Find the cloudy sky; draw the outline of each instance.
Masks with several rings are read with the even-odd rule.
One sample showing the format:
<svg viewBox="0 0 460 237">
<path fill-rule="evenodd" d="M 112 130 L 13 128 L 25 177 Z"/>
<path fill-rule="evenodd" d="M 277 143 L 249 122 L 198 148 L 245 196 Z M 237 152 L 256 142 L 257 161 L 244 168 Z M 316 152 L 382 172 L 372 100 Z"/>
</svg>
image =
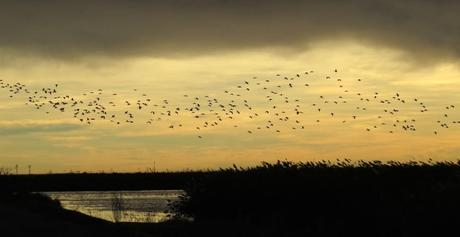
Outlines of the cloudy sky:
<svg viewBox="0 0 460 237">
<path fill-rule="evenodd" d="M 52 111 L 48 114 L 26 105 L 27 95 L 9 98 L 8 90 L 2 89 L 0 96 L 0 167 L 12 167 L 17 164 L 26 172 L 26 165 L 31 164 L 34 172 L 99 171 L 143 171 L 155 162 L 158 170 L 174 170 L 224 167 L 235 163 L 243 166 L 256 164 L 261 161 L 289 160 L 302 161 L 343 158 L 379 160 L 455 160 L 460 158 L 460 126 L 451 122 L 460 119 L 460 111 L 450 108 L 448 117 L 444 117 L 446 105 L 460 105 L 460 15 L 460 4 L 456 1 L 339 0 L 319 1 L 261 1 L 219 0 L 187 1 L 183 0 L 161 1 L 95 1 L 5 0 L 0 2 L 0 78 L 9 83 L 20 83 L 39 90 L 59 83 L 59 95 L 79 96 L 101 88 L 104 92 L 121 94 L 125 100 L 134 100 L 145 93 L 154 101 L 166 100 L 178 107 L 191 103 L 183 95 L 226 99 L 225 90 L 230 90 L 255 76 L 259 79 L 275 80 L 277 74 L 290 77 L 312 71 L 305 80 L 313 80 L 310 89 L 292 89 L 290 99 L 298 99 L 304 113 L 300 119 L 305 129 L 290 130 L 291 125 L 282 125 L 282 132 L 262 131 L 246 132 L 259 125 L 244 114 L 230 122 L 200 132 L 194 131 L 193 118 L 181 117 L 184 129 L 169 129 L 167 122 L 149 126 L 144 122 L 115 126 L 107 121 L 97 121 L 90 125 L 83 125 L 69 113 Z M 318 113 L 310 104 L 324 102 L 319 96 L 333 100 L 343 93 L 337 88 L 336 77 L 356 96 L 348 96 L 349 103 L 340 107 L 324 105 L 325 114 Z M 376 103 L 363 105 L 356 93 L 372 98 L 375 92 L 389 100 L 397 93 L 412 103 L 393 104 L 387 108 Z M 417 131 L 408 133 L 399 127 L 392 132 L 380 126 L 369 133 L 366 129 L 382 122 L 390 124 L 397 120 L 416 119 Z M 255 91 L 244 95 L 253 102 L 254 110 L 264 111 L 263 93 Z M 379 118 L 384 110 L 397 108 L 403 112 L 391 117 Z M 369 108 L 355 121 L 350 120 L 359 106 Z M 424 113 L 417 113 L 419 107 L 413 99 L 421 100 L 430 110 Z M 438 120 L 449 124 L 449 128 L 440 127 Z M 330 110 L 336 112 L 335 119 L 328 117 Z M 335 80 L 322 80 L 329 75 Z"/>
</svg>

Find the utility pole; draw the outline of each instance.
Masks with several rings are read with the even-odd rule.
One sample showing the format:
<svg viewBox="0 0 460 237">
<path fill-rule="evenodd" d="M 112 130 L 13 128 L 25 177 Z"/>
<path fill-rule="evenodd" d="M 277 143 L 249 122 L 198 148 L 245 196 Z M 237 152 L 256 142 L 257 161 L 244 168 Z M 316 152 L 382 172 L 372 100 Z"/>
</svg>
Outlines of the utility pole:
<svg viewBox="0 0 460 237">
<path fill-rule="evenodd" d="M 16 163 L 15 167 L 16 175 L 18 175 L 18 165 Z"/>
<path fill-rule="evenodd" d="M 28 168 L 28 174 L 31 175 L 31 165 L 29 163 Z"/>
<path fill-rule="evenodd" d="M 154 159 L 153 169 L 153 173 L 156 173 L 156 164 Z"/>
</svg>

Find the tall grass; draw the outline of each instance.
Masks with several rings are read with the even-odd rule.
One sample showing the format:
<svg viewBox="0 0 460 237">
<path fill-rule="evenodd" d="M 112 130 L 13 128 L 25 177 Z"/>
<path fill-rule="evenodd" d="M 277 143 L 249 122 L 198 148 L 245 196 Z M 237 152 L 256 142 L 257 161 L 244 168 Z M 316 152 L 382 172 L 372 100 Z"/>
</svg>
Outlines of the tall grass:
<svg viewBox="0 0 460 237">
<path fill-rule="evenodd" d="M 172 207 L 180 216 L 191 217 L 197 222 L 221 222 L 238 223 L 251 226 L 262 226 L 266 229 L 280 228 L 301 229 L 302 233 L 317 235 L 341 235 L 353 229 L 371 233 L 384 233 L 388 236 L 417 231 L 423 234 L 424 228 L 436 229 L 445 226 L 455 226 L 460 224 L 460 162 L 395 162 L 366 161 L 352 162 L 347 160 L 334 163 L 326 161 L 301 163 L 282 161 L 273 164 L 263 163 L 257 167 L 245 168 L 235 167 L 208 173 L 191 181 L 185 189 L 186 193 Z"/>
<path fill-rule="evenodd" d="M 10 168 L 4 167 L 0 167 L 0 175 L 11 175 L 12 173 L 12 169 Z"/>
<path fill-rule="evenodd" d="M 113 192 L 111 198 L 111 206 L 113 218 L 114 222 L 119 222 L 122 220 L 124 211 L 124 201 L 121 192 Z"/>
</svg>

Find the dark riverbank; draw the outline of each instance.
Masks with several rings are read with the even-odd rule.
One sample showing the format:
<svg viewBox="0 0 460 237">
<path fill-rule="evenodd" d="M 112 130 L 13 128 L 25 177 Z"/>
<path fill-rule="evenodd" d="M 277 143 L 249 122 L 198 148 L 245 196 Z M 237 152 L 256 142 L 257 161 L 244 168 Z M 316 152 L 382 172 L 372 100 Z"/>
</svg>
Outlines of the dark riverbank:
<svg viewBox="0 0 460 237">
<path fill-rule="evenodd" d="M 40 194 L 30 194 L 24 193 L 7 195 L 3 194 L 0 198 L 0 224 L 1 236 L 9 237 L 11 236 L 26 237 L 31 236 L 64 237 L 98 237 L 102 236 L 121 237 L 145 237 L 149 236 L 168 237 L 197 236 L 245 236 L 242 234 L 247 233 L 248 228 L 235 228 L 228 224 L 219 222 L 195 223 L 177 220 L 161 223 L 114 223 L 91 217 L 75 211 L 66 210 L 61 208 L 58 202 L 52 200 L 47 197 Z M 232 230 L 221 233 L 222 229 L 229 229 L 231 226 Z"/>
<path fill-rule="evenodd" d="M 2 191 L 15 192 L 34 192 L 57 191 L 93 191 L 128 190 L 176 190 L 185 188 L 188 182 L 193 179 L 203 176 L 207 172 L 196 171 L 194 172 L 169 172 L 147 173 L 80 173 L 58 174 L 12 175 L 0 175 L 0 184 L 2 184 Z"/>
<path fill-rule="evenodd" d="M 89 236 L 147 236 L 132 229 L 122 227 L 106 221 L 87 216 L 78 212 L 62 209 L 58 201 L 54 201 L 45 196 L 39 194 L 21 193 L 13 194 L 2 194 L 0 198 L 0 235 L 5 237 L 10 236 L 47 236 L 51 237 L 58 236 L 74 237 Z"/>
</svg>

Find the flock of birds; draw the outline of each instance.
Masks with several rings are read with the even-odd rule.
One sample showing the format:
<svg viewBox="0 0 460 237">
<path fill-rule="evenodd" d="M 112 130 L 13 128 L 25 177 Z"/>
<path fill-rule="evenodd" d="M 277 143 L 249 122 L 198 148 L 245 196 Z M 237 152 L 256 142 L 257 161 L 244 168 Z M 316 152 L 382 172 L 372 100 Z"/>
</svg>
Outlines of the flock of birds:
<svg viewBox="0 0 460 237">
<path fill-rule="evenodd" d="M 156 100 L 134 88 L 132 94 L 138 94 L 134 100 L 132 96 L 128 99 L 119 94 L 98 89 L 77 96 L 65 95 L 59 92 L 60 85 L 56 84 L 48 88 L 32 89 L 21 83 L 8 83 L 0 78 L 0 89 L 6 90 L 11 99 L 24 94 L 27 99 L 26 104 L 49 114 L 54 110 L 63 113 L 69 113 L 81 123 L 90 125 L 99 120 L 108 121 L 116 125 L 143 123 L 147 125 L 165 125 L 170 129 L 191 128 L 197 131 L 197 137 L 201 139 L 204 130 L 231 122 L 234 128 L 244 127 L 250 135 L 262 129 L 278 133 L 288 130 L 303 130 L 310 126 L 332 120 L 340 124 L 360 124 L 368 133 L 379 129 L 387 133 L 406 132 L 417 132 L 420 115 L 432 112 L 439 113 L 431 132 L 436 135 L 443 129 L 447 129 L 455 125 L 460 125 L 460 119 L 456 120 L 454 112 L 457 107 L 453 104 L 446 105 L 440 110 L 433 110 L 419 98 L 408 98 L 397 92 L 391 93 L 365 90 L 362 79 L 354 79 L 347 81 L 339 77 L 338 71 L 334 70 L 327 76 L 317 76 L 313 70 L 303 72 L 288 76 L 277 74 L 268 79 L 255 77 L 242 81 L 234 86 L 214 95 L 195 96 L 184 93 L 183 98 L 187 103 L 178 105 L 167 99 Z M 336 93 L 320 94 L 314 85 L 325 79 Z"/>
</svg>

